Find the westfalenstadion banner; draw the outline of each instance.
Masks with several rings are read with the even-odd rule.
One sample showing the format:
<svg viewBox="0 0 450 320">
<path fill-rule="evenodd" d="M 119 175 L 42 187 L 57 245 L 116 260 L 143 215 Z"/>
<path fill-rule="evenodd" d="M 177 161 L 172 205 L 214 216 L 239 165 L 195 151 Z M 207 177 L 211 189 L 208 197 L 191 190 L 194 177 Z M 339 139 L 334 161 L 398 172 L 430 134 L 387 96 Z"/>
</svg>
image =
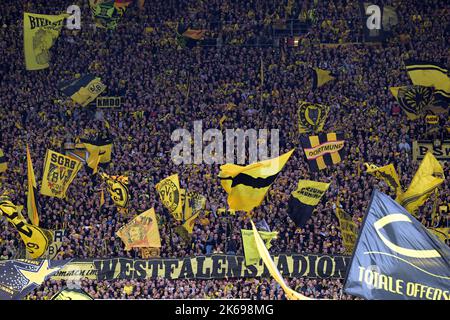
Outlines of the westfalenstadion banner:
<svg viewBox="0 0 450 320">
<path fill-rule="evenodd" d="M 375 190 L 359 236 L 344 287 L 345 293 L 369 299 L 398 300 L 450 300 L 450 248 L 436 236 L 429 231 L 405 209 L 387 195 Z"/>
</svg>

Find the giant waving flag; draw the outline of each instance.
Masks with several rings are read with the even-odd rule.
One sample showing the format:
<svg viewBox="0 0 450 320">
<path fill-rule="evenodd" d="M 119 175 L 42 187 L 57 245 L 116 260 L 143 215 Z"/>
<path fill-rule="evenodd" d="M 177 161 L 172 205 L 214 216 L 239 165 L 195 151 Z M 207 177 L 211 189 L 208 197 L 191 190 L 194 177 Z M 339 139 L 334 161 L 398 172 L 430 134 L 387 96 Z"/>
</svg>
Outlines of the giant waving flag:
<svg viewBox="0 0 450 320">
<path fill-rule="evenodd" d="M 220 169 L 219 178 L 223 187 L 228 194 L 228 204 L 231 209 L 248 212 L 261 204 L 269 188 L 283 168 L 295 149 L 293 149 L 288 152 L 278 157 L 245 166 L 230 164 L 221 165 Z"/>
<path fill-rule="evenodd" d="M 450 300 L 450 248 L 437 237 L 429 231 L 404 208 L 391 198 L 377 190 L 374 190 L 371 202 L 364 220 L 348 272 L 344 288 L 345 293 L 369 299 L 379 299 L 402 300 L 410 299 L 419 300 Z"/>
</svg>

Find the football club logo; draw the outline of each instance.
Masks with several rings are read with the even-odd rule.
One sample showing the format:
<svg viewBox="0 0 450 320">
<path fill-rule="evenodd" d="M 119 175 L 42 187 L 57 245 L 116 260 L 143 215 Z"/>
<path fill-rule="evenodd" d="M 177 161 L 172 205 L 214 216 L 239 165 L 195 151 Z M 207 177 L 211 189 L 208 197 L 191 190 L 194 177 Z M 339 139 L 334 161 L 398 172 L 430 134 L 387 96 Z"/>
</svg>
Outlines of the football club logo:
<svg viewBox="0 0 450 320">
<path fill-rule="evenodd" d="M 408 112 L 414 114 L 421 114 L 425 108 L 432 102 L 433 96 L 433 90 L 431 87 L 415 86 L 411 86 L 409 87 L 403 87 L 399 88 L 398 95 L 398 100 L 402 107 Z"/>
<path fill-rule="evenodd" d="M 175 184 L 174 182 L 169 179 L 168 179 L 161 181 L 159 187 L 161 198 L 161 200 L 166 208 L 171 212 L 172 212 L 176 211 L 180 201 L 179 202 L 180 197 L 179 190 Z"/>
<path fill-rule="evenodd" d="M 329 107 L 324 105 L 311 103 L 302 101 L 299 104 L 298 112 L 299 128 L 300 133 L 313 132 L 318 132 L 322 130 L 324 124 L 327 117 L 329 111 Z"/>
</svg>

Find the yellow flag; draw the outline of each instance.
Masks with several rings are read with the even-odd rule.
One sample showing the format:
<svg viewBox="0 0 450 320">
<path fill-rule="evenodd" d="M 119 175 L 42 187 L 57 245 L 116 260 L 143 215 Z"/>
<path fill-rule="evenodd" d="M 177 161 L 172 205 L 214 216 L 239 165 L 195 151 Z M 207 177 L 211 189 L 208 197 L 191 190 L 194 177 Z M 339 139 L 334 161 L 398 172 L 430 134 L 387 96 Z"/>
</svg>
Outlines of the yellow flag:
<svg viewBox="0 0 450 320">
<path fill-rule="evenodd" d="M 154 208 L 152 208 L 137 216 L 132 220 L 124 226 L 119 229 L 116 233 L 122 240 L 125 245 L 125 250 L 129 250 L 135 247 L 161 247 L 161 243 L 159 230 Z"/>
<path fill-rule="evenodd" d="M 255 265 L 260 261 L 260 257 L 252 230 L 241 229 L 242 240 L 244 252 L 246 266 Z M 271 247 L 271 240 L 276 238 L 279 232 L 258 231 L 260 236 L 263 240 L 268 251 Z"/>
<path fill-rule="evenodd" d="M 441 165 L 433 155 L 431 152 L 427 152 L 410 184 L 409 188 L 403 193 L 397 196 L 396 201 L 412 214 L 416 216 L 416 211 L 428 198 L 431 194 L 439 185 L 443 183 L 445 178 L 443 169 Z"/>
<path fill-rule="evenodd" d="M 228 194 L 228 204 L 231 209 L 248 212 L 261 204 L 269 188 L 283 168 L 295 149 L 293 149 L 288 152 L 276 158 L 266 160 L 245 166 L 241 166 L 233 164 L 226 164 L 221 166 L 219 176 L 222 186 Z"/>
<path fill-rule="evenodd" d="M 94 174 L 98 172 L 98 164 L 106 164 L 111 162 L 111 157 L 113 144 L 112 140 L 108 139 L 102 139 L 97 141 L 93 141 L 83 140 L 83 144 L 89 154 L 88 158 L 86 162 L 89 169 L 89 173 Z"/>
<path fill-rule="evenodd" d="M 28 143 L 26 148 L 27 154 L 27 165 L 28 183 L 27 204 L 27 208 L 28 216 L 33 225 L 39 226 L 38 203 L 36 198 L 37 194 L 37 186 L 36 182 L 30 153 Z"/>
<path fill-rule="evenodd" d="M 7 169 L 7 165 L 6 156 L 5 158 L 4 153 L 2 149 L 0 149 L 0 173 L 2 173 L 6 171 Z"/>
<path fill-rule="evenodd" d="M 397 173 L 393 164 L 391 164 L 381 167 L 379 167 L 374 164 L 364 163 L 366 167 L 367 173 L 371 174 L 378 178 L 383 180 L 392 189 L 398 194 L 402 192 L 402 191 L 399 179 Z"/>
<path fill-rule="evenodd" d="M 353 221 L 351 216 L 343 210 L 340 206 L 339 197 L 336 203 L 336 215 L 338 219 L 339 223 L 339 227 L 345 249 L 345 254 L 352 254 L 358 235 L 358 228 L 357 224 Z"/>
<path fill-rule="evenodd" d="M 155 187 L 157 191 L 164 206 L 166 207 L 176 220 L 181 221 L 183 218 L 183 206 L 182 202 L 181 191 L 179 183 L 178 174 L 174 174 L 160 181 Z"/>
<path fill-rule="evenodd" d="M 28 223 L 21 213 L 18 210 L 18 205 L 17 207 L 6 197 L 2 197 L 0 200 L 0 215 L 5 216 L 10 223 L 17 229 L 25 245 L 27 252 L 31 258 L 35 259 L 39 258 L 45 254 L 49 245 L 52 240 L 52 236 L 50 232 Z"/>
<path fill-rule="evenodd" d="M 128 186 L 129 181 L 127 176 L 110 176 L 105 173 L 100 173 L 100 176 L 103 178 L 107 185 L 107 189 L 112 199 L 116 206 L 123 210 L 127 208 L 129 203 L 130 197 Z"/>
<path fill-rule="evenodd" d="M 195 225 L 195 220 L 198 218 L 199 214 L 200 213 L 197 213 L 193 215 L 188 219 L 187 219 L 183 225 L 184 229 L 189 233 L 187 234 L 192 234 L 194 225 Z"/>
<path fill-rule="evenodd" d="M 282 276 L 276 266 L 269 253 L 254 224 L 252 220 L 251 221 L 252 227 L 257 249 L 263 261 L 270 273 L 273 278 L 279 283 L 286 295 L 289 300 L 311 300 L 311 299 L 291 289 L 285 282 Z"/>
<path fill-rule="evenodd" d="M 24 46 L 26 70 L 41 70 L 49 67 L 50 53 L 50 49 L 59 36 L 65 18 L 69 16 L 68 14 L 52 15 L 46 15 L 30 13 L 25 12 L 24 15 L 23 29 L 24 37 Z"/>
<path fill-rule="evenodd" d="M 313 90 L 322 86 L 326 83 L 330 81 L 335 79 L 335 77 L 331 75 L 331 71 L 318 68 L 314 68 L 313 81 Z"/>
</svg>

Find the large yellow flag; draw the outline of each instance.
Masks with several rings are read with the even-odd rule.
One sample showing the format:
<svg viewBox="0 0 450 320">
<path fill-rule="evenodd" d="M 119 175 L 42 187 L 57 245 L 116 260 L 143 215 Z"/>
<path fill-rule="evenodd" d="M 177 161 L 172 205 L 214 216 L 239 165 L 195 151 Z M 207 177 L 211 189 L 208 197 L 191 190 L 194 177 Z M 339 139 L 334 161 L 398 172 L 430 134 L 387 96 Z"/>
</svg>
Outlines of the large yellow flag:
<svg viewBox="0 0 450 320">
<path fill-rule="evenodd" d="M 260 257 L 252 230 L 241 229 L 242 240 L 246 266 L 255 265 L 260 261 Z M 276 238 L 279 232 L 258 231 L 265 244 L 266 248 L 269 250 L 271 247 L 271 240 Z"/>
<path fill-rule="evenodd" d="M 42 178 L 42 183 L 40 193 L 47 196 L 63 199 L 65 198 L 67 189 L 77 174 L 81 167 L 81 162 L 70 157 L 48 149 L 46 153 L 44 164 L 44 172 Z"/>
<path fill-rule="evenodd" d="M 261 204 L 269 188 L 283 168 L 295 149 L 293 149 L 288 152 L 276 158 L 266 160 L 245 166 L 230 164 L 221 165 L 220 169 L 219 178 L 222 186 L 228 194 L 228 204 L 231 209 L 248 212 Z"/>
<path fill-rule="evenodd" d="M 160 196 L 160 198 L 164 206 L 166 207 L 176 220 L 181 221 L 183 218 L 183 206 L 182 202 L 181 191 L 179 181 L 178 174 L 174 174 L 160 181 L 155 187 Z"/>
<path fill-rule="evenodd" d="M 5 216 L 10 223 L 17 229 L 25 245 L 27 252 L 31 258 L 35 259 L 39 258 L 45 254 L 49 245 L 52 240 L 52 236 L 50 232 L 28 223 L 21 213 L 18 209 L 19 206 L 15 206 L 8 197 L 0 197 L 0 215 Z"/>
<path fill-rule="evenodd" d="M 252 220 L 251 221 L 252 227 L 257 249 L 263 261 L 270 273 L 273 278 L 279 283 L 286 295 L 289 300 L 311 300 L 311 299 L 291 289 L 285 282 L 282 276 L 276 266 L 269 253 L 254 224 Z"/>
<path fill-rule="evenodd" d="M 124 226 L 119 229 L 116 234 L 121 238 L 125 245 L 125 250 L 129 250 L 135 247 L 157 247 L 157 248 L 161 247 L 161 242 L 159 230 L 154 208 L 152 208 L 137 216 L 132 220 Z"/>
<path fill-rule="evenodd" d="M 431 152 L 427 152 L 410 184 L 409 188 L 403 193 L 397 196 L 396 201 L 412 214 L 415 215 L 417 210 L 428 198 L 431 194 L 439 185 L 443 183 L 445 178 L 443 169 L 441 165 Z"/>
<path fill-rule="evenodd" d="M 366 167 L 367 173 L 371 174 L 378 178 L 383 180 L 391 188 L 398 194 L 402 192 L 402 191 L 399 179 L 397 173 L 393 164 L 391 164 L 381 167 L 379 167 L 374 164 L 364 163 Z"/>
<path fill-rule="evenodd" d="M 68 14 L 52 15 L 46 15 L 30 13 L 25 12 L 24 15 L 23 29 L 24 37 L 24 47 L 26 70 L 37 70 L 44 69 L 49 67 L 50 53 L 50 49 L 59 36 L 65 18 L 69 16 Z"/>
<path fill-rule="evenodd" d="M 27 163 L 28 183 L 27 206 L 28 217 L 34 226 L 39 226 L 38 203 L 36 198 L 38 194 L 37 191 L 37 186 L 35 178 L 33 166 L 28 144 L 26 148 L 27 154 Z"/>
</svg>

